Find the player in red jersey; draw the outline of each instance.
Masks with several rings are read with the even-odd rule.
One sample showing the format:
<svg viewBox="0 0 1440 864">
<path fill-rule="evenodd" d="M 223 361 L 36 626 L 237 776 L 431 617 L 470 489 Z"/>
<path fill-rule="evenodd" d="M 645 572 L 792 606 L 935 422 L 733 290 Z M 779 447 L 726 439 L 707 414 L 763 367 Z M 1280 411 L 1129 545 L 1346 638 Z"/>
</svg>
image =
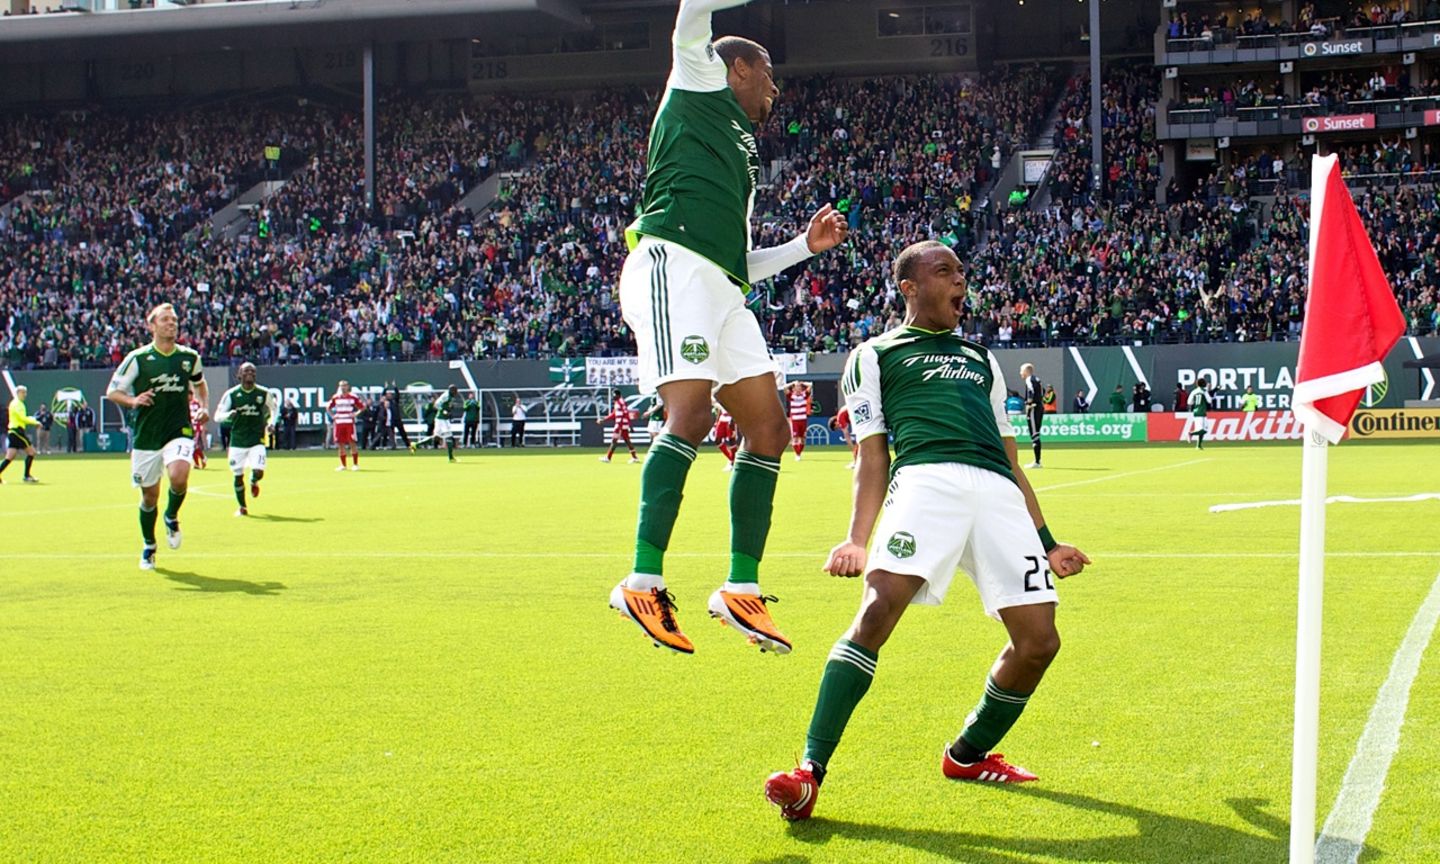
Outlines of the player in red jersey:
<svg viewBox="0 0 1440 864">
<path fill-rule="evenodd" d="M 192 398 L 189 402 L 189 408 L 192 426 L 194 430 L 194 445 L 192 459 L 195 469 L 205 469 L 208 463 L 205 452 L 205 446 L 207 435 L 204 423 L 201 418 L 204 413 L 204 406 L 198 401 Z"/>
<path fill-rule="evenodd" d="M 331 416 L 334 428 L 336 444 L 339 450 L 340 464 L 335 470 L 346 471 L 347 463 L 346 449 L 348 445 L 353 464 L 348 467 L 352 471 L 358 470 L 359 455 L 356 440 L 356 417 L 366 406 L 365 401 L 350 392 L 350 383 L 342 379 L 338 384 L 338 391 L 328 402 L 327 409 Z"/>
<path fill-rule="evenodd" d="M 851 422 L 847 406 L 842 406 L 839 411 L 830 421 L 830 427 L 840 432 L 846 444 L 851 448 L 852 460 L 846 467 L 851 470 L 855 468 L 857 453 L 857 445 L 851 432 Z"/>
<path fill-rule="evenodd" d="M 717 401 L 716 406 L 717 417 L 712 433 L 718 448 L 728 461 L 724 470 L 729 471 L 733 470 L 736 453 L 738 449 L 736 432 L 732 415 L 722 406 Z"/>
<path fill-rule="evenodd" d="M 787 386 L 787 411 L 791 428 L 791 445 L 795 453 L 795 460 L 800 462 L 805 443 L 805 437 L 812 408 L 813 383 L 796 381 Z"/>
<path fill-rule="evenodd" d="M 606 454 L 598 460 L 606 463 L 610 462 L 618 442 L 623 440 L 629 450 L 630 456 L 629 463 L 639 463 L 638 455 L 631 440 L 632 423 L 634 415 L 622 396 L 618 392 L 614 395 L 611 413 L 597 420 L 597 424 L 603 424 L 608 421 L 613 421 L 613 425 L 611 442 Z"/>
</svg>

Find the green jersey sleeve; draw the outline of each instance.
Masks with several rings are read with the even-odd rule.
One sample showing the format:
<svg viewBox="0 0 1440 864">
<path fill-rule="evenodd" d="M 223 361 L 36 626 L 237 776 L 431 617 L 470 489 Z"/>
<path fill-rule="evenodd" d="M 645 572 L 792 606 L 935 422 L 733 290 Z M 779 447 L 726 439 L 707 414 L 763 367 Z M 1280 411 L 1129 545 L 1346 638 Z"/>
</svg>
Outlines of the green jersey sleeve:
<svg viewBox="0 0 1440 864">
<path fill-rule="evenodd" d="M 138 352 L 131 352 L 125 358 L 112 376 L 107 392 L 117 391 L 130 395 L 135 395 L 134 385 L 138 377 L 139 371 Z"/>
<path fill-rule="evenodd" d="M 1001 438 L 1015 438 L 1015 430 L 1009 419 L 1005 404 L 1008 393 L 1002 369 L 994 353 L 987 351 L 989 358 L 989 364 L 993 377 L 989 395 L 989 399 L 994 417 Z"/>
<path fill-rule="evenodd" d="M 857 442 L 871 436 L 888 433 L 881 398 L 880 375 L 878 356 L 874 348 L 867 342 L 855 349 L 846 364 L 846 370 L 842 380 L 842 389 L 851 419 L 854 438 Z"/>
</svg>

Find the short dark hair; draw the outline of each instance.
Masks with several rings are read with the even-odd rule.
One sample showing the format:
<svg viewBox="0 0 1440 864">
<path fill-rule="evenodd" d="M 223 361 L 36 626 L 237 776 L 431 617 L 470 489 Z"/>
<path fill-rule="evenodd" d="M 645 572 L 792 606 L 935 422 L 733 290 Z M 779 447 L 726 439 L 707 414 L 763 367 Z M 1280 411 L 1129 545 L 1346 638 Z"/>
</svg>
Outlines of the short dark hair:
<svg viewBox="0 0 1440 864">
<path fill-rule="evenodd" d="M 760 61 L 762 55 L 768 55 L 768 51 L 760 44 L 744 37 L 734 36 L 725 36 L 713 41 L 714 52 L 723 60 L 728 70 L 736 58 L 743 58 L 747 64 L 754 64 Z"/>
<path fill-rule="evenodd" d="M 948 248 L 941 242 L 934 240 L 925 240 L 910 245 L 904 248 L 896 258 L 893 265 L 892 272 L 897 288 L 901 281 L 914 278 L 914 272 L 920 257 L 927 252 L 935 248 Z"/>
</svg>

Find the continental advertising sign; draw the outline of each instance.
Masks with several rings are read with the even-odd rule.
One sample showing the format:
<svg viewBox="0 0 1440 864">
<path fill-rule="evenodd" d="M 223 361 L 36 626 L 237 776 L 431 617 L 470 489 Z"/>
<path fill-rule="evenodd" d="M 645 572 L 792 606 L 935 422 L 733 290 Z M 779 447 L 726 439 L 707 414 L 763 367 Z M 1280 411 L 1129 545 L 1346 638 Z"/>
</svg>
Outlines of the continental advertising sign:
<svg viewBox="0 0 1440 864">
<path fill-rule="evenodd" d="M 1150 415 L 1142 414 L 1097 413 L 1093 414 L 1058 414 L 1045 416 L 1041 428 L 1041 442 L 1073 441 L 1078 442 L 1123 442 L 1147 440 L 1147 419 Z M 1027 420 L 1023 414 L 1011 414 L 1010 421 L 1017 438 L 1023 440 L 1028 439 L 1029 435 Z"/>
<path fill-rule="evenodd" d="M 1255 441 L 1298 440 L 1303 437 L 1303 424 L 1289 411 L 1234 412 L 1228 411 L 1210 412 L 1206 418 L 1206 442 L 1223 441 Z M 1148 423 L 1148 441 L 1155 442 L 1191 441 L 1191 433 L 1198 430 L 1200 420 L 1187 413 L 1156 412 L 1150 415 Z"/>
<path fill-rule="evenodd" d="M 1393 409 L 1389 410 L 1358 410 L 1352 419 L 1349 428 L 1349 436 L 1353 439 L 1440 438 L 1440 409 Z"/>
</svg>

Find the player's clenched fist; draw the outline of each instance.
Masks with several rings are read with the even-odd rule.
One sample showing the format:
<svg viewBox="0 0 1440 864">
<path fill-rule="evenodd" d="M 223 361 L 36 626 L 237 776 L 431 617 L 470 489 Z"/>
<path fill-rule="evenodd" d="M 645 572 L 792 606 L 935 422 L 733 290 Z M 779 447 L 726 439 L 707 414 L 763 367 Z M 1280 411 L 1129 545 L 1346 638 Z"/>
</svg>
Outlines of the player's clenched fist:
<svg viewBox="0 0 1440 864">
<path fill-rule="evenodd" d="M 1051 570 L 1057 577 L 1062 578 L 1078 574 L 1091 562 L 1087 555 L 1076 547 L 1066 544 L 1057 544 L 1047 555 Z"/>
<path fill-rule="evenodd" d="M 824 569 L 831 575 L 845 577 L 855 577 L 863 574 L 867 558 L 867 553 L 865 547 L 847 540 L 838 545 L 831 550 Z"/>
</svg>

